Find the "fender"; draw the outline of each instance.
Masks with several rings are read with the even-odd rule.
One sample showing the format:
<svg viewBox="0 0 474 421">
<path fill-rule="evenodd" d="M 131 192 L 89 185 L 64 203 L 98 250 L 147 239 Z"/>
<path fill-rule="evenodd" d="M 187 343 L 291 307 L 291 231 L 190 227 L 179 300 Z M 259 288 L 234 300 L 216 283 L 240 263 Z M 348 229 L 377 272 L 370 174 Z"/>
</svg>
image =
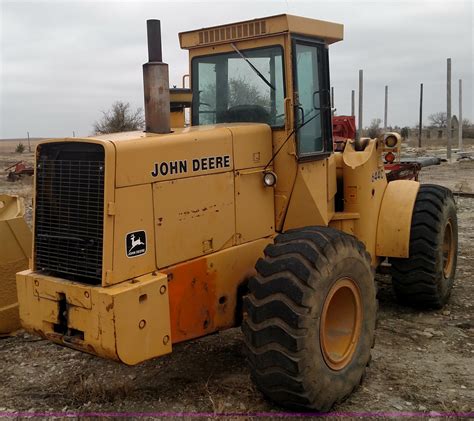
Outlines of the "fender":
<svg viewBox="0 0 474 421">
<path fill-rule="evenodd" d="M 407 258 L 409 257 L 409 246 L 412 216 L 415 203 L 420 184 L 419 182 L 410 180 L 398 180 L 388 183 L 384 193 L 378 219 L 376 242 L 376 256 Z"/>
</svg>

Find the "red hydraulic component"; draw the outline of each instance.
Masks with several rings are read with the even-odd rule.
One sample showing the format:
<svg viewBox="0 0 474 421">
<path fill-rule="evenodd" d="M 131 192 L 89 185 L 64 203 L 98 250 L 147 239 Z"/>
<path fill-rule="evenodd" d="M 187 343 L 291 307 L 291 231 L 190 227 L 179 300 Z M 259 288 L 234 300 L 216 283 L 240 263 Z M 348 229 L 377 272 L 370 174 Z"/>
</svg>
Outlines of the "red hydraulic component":
<svg viewBox="0 0 474 421">
<path fill-rule="evenodd" d="M 401 180 L 413 180 L 418 181 L 418 176 L 421 169 L 421 164 L 414 162 L 405 163 L 389 163 L 384 166 L 386 172 L 386 176 L 388 181 Z"/>
<path fill-rule="evenodd" d="M 7 179 L 10 181 L 15 181 L 25 175 L 31 176 L 34 174 L 34 170 L 32 166 L 27 165 L 24 161 L 20 161 L 6 168 L 5 171 L 8 171 L 8 174 Z"/>
<path fill-rule="evenodd" d="M 343 151 L 347 139 L 355 139 L 356 131 L 355 120 L 355 116 L 333 116 L 332 122 L 333 128 L 333 133 L 334 151 Z"/>
</svg>

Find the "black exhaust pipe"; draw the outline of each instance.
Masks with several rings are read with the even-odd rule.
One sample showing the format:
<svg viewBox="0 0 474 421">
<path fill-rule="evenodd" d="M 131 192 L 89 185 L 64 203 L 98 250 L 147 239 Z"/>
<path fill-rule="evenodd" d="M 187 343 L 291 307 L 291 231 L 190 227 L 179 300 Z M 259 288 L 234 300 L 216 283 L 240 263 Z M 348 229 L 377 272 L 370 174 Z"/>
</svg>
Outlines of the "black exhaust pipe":
<svg viewBox="0 0 474 421">
<path fill-rule="evenodd" d="M 170 106 L 169 83 L 169 76 L 168 65 L 162 62 L 162 48 L 160 20 L 147 20 L 147 28 L 148 50 L 149 61 L 143 65 L 144 95 L 145 116 L 146 132 L 159 133 L 170 133 Z"/>
</svg>

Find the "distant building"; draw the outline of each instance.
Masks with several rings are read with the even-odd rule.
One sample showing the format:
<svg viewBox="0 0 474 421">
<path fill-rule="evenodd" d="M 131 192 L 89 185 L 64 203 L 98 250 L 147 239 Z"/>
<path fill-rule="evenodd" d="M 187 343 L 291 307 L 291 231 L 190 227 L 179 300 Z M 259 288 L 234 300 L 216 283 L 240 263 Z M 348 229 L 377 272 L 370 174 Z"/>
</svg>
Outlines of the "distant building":
<svg viewBox="0 0 474 421">
<path fill-rule="evenodd" d="M 422 127 L 422 139 L 428 140 L 431 139 L 447 139 L 447 127 L 440 128 L 434 127 Z M 457 139 L 458 136 L 459 124 L 458 118 L 453 114 L 451 121 L 452 139 Z M 409 138 L 418 138 L 418 126 L 413 128 L 409 128 Z"/>
</svg>

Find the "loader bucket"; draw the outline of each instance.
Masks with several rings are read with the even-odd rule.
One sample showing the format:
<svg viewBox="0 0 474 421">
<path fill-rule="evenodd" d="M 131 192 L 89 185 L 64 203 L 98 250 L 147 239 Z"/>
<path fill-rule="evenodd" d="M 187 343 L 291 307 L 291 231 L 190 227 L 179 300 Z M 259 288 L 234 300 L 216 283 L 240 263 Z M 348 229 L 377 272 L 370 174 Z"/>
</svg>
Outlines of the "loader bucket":
<svg viewBox="0 0 474 421">
<path fill-rule="evenodd" d="M 22 199 L 16 196 L 0 195 L 0 335 L 7 334 L 12 332 L 20 328 L 16 282 L 16 273 L 28 268 L 28 260 L 31 255 L 32 241 L 32 235 L 30 229 L 23 218 L 25 211 L 24 204 Z"/>
</svg>

